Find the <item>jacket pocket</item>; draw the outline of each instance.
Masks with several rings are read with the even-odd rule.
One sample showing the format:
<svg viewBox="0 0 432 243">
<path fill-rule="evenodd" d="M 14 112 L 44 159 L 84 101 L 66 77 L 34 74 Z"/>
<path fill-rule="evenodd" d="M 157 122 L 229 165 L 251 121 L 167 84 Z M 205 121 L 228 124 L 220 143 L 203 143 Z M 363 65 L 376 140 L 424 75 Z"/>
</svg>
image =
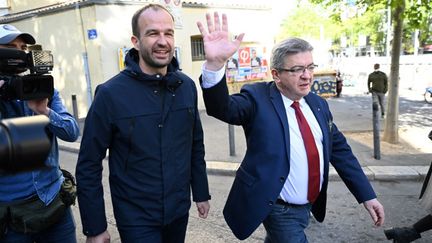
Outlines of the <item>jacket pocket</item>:
<svg viewBox="0 0 432 243">
<path fill-rule="evenodd" d="M 253 176 L 248 173 L 242 166 L 240 166 L 236 173 L 236 177 L 241 181 L 246 184 L 246 185 L 251 186 L 255 183 L 257 179 Z"/>
</svg>

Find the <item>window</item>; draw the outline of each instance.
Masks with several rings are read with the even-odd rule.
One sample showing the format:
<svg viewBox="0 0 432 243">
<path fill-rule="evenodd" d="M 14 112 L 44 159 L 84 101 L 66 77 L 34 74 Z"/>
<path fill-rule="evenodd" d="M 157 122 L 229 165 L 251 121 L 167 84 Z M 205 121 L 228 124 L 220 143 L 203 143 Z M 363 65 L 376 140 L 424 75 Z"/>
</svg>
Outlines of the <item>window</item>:
<svg viewBox="0 0 432 243">
<path fill-rule="evenodd" d="M 202 36 L 200 35 L 196 36 L 191 36 L 191 47 L 192 61 L 200 61 L 205 60 L 204 46 Z"/>
</svg>

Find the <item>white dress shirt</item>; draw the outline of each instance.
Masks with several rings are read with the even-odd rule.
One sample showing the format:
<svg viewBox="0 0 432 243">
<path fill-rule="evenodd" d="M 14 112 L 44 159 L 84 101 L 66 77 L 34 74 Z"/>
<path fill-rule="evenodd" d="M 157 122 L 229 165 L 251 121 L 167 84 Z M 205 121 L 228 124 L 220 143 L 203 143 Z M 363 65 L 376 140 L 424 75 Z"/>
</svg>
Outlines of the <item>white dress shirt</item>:
<svg viewBox="0 0 432 243">
<path fill-rule="evenodd" d="M 304 204 L 308 203 L 307 197 L 308 187 L 308 164 L 306 151 L 296 117 L 294 108 L 291 107 L 293 101 L 289 99 L 281 94 L 288 120 L 290 138 L 290 171 L 288 177 L 280 194 L 280 197 L 285 201 L 294 204 Z M 319 155 L 320 171 L 320 189 L 323 181 L 323 137 L 321 129 L 311 109 L 304 99 L 299 100 L 300 108 L 308 123 L 315 141 Z"/>
</svg>

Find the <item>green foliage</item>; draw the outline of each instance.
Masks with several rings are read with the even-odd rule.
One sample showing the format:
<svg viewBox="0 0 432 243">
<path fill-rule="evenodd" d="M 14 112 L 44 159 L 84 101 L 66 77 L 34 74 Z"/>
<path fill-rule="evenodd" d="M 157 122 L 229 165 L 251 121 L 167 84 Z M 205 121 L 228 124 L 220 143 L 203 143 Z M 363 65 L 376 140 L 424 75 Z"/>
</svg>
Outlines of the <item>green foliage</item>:
<svg viewBox="0 0 432 243">
<path fill-rule="evenodd" d="M 324 34 L 324 38 L 337 39 L 341 29 L 341 25 L 328 17 L 331 16 L 325 12 L 321 7 L 308 4 L 301 4 L 301 6 L 295 11 L 291 13 L 286 17 L 281 26 L 281 31 L 277 37 L 277 41 L 292 36 L 307 38 L 320 39 L 322 33 Z"/>
<path fill-rule="evenodd" d="M 344 0 L 310 0 L 311 2 L 325 7 L 334 13 L 333 15 L 338 15 L 351 7 L 365 11 L 357 11 L 356 15 L 351 17 L 348 21 L 336 16 L 332 16 L 332 19 L 337 20 L 339 19 L 341 24 L 346 28 L 341 32 L 348 36 L 347 30 L 352 30 L 352 37 L 361 34 L 365 34 L 369 36 L 372 44 L 376 47 L 384 42 L 385 34 L 382 27 L 385 22 L 385 13 L 388 0 L 352 0 L 348 1 Z M 396 7 L 402 5 L 401 1 L 405 1 L 406 5 L 406 9 L 402 16 L 404 21 L 403 27 L 404 31 L 403 42 L 403 48 L 410 52 L 414 51 L 412 43 L 414 30 L 419 29 L 419 35 L 420 47 L 428 43 L 432 43 L 432 26 L 432 0 L 394 0 L 390 0 L 391 13 Z"/>
<path fill-rule="evenodd" d="M 345 1 L 331 0 L 310 0 L 311 4 L 306 1 L 300 1 L 299 6 L 297 10 L 288 15 L 281 27 L 281 33 L 278 38 L 295 35 L 296 36 L 311 37 L 317 39 L 320 37 L 320 28 L 324 27 L 325 37 L 332 40 L 333 44 L 333 49 L 340 49 L 340 38 L 343 36 L 347 37 L 349 44 L 354 46 L 358 45 L 358 39 L 359 35 L 369 36 L 370 43 L 375 46 L 384 46 L 385 40 L 385 9 L 385 5 L 379 4 L 369 7 L 365 4 L 351 5 Z M 294 29 L 293 26 L 299 26 Z"/>
</svg>

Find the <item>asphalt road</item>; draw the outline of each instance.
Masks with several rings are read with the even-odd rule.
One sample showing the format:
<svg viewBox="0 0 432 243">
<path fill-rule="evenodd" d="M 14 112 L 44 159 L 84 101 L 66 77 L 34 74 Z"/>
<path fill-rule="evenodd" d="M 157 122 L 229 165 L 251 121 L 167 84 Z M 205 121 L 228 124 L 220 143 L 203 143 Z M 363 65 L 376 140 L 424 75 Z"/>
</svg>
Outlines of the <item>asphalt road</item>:
<svg viewBox="0 0 432 243">
<path fill-rule="evenodd" d="M 374 181 L 373 185 L 378 195 L 378 198 L 385 207 L 386 215 L 386 222 L 384 227 L 378 228 L 374 227 L 370 218 L 363 206 L 357 203 L 341 181 L 332 181 L 329 185 L 327 215 L 323 224 L 312 220 L 307 232 L 309 242 L 327 242 L 331 243 L 342 242 L 358 243 L 363 242 L 387 242 L 382 230 L 387 227 L 409 225 L 427 213 L 417 203 L 417 199 L 421 185 L 421 181 L 390 181 L 384 182 Z M 186 241 L 190 243 L 203 243 L 242 242 L 235 238 L 223 219 L 222 210 L 233 179 L 233 177 L 209 175 L 209 180 L 212 197 L 209 217 L 205 220 L 198 218 L 196 208 L 192 205 Z M 108 229 L 112 238 L 112 242 L 120 242 L 113 216 L 107 176 L 109 170 L 105 166 L 103 180 L 105 191 L 106 212 L 108 220 Z M 60 151 L 60 160 L 63 167 L 74 172 L 78 154 Z M 85 242 L 85 237 L 82 233 L 78 204 L 73 209 L 77 227 L 78 242 Z M 263 242 L 265 234 L 264 230 L 261 226 L 253 235 L 243 242 Z M 432 231 L 424 234 L 422 239 L 415 241 L 421 243 L 432 242 Z"/>
</svg>

